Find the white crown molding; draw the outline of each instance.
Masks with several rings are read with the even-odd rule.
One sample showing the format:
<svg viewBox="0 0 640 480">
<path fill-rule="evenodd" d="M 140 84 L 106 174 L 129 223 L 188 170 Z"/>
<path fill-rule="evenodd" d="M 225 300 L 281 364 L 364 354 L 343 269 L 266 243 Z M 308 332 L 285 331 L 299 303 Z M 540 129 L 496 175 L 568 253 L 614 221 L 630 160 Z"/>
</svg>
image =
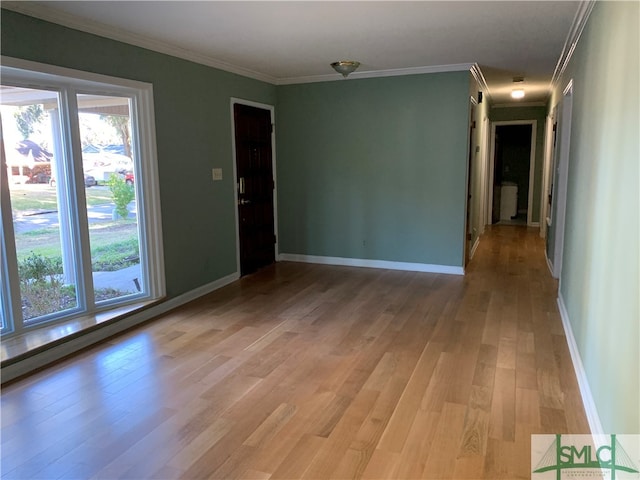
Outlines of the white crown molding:
<svg viewBox="0 0 640 480">
<path fill-rule="evenodd" d="M 481 90 L 484 92 L 484 96 L 490 101 L 491 96 L 489 88 L 485 78 L 478 64 L 474 63 L 470 68 L 471 73 L 480 86 Z"/>
<path fill-rule="evenodd" d="M 582 0 L 575 15 L 564 45 L 553 74 L 550 87 L 554 88 L 560 80 L 571 58 L 590 15 L 596 3 L 596 0 Z"/>
<path fill-rule="evenodd" d="M 18 2 L 12 1 L 6 1 L 1 3 L 3 8 L 77 30 L 129 44 L 215 68 L 232 73 L 273 84 L 277 83 L 276 78 L 265 74 L 241 67 L 167 43 L 90 20 L 55 10 L 45 6 L 33 4 L 27 1 Z"/>
<path fill-rule="evenodd" d="M 214 68 L 276 85 L 283 85 L 345 80 L 340 74 L 334 74 L 279 78 L 232 64 L 164 42 L 153 39 L 146 36 L 130 32 L 98 22 L 55 10 L 49 7 L 26 1 L 2 1 L 2 8 L 70 28 L 176 57 Z M 428 66 L 355 72 L 350 75 L 349 79 L 358 79 L 462 71 L 470 71 L 488 94 L 488 88 L 485 80 L 476 62 L 459 64 Z"/>
<path fill-rule="evenodd" d="M 316 75 L 312 76 L 295 77 L 281 78 L 276 81 L 276 85 L 282 85 L 311 83 L 333 81 L 343 81 L 350 79 L 357 79 L 387 77 L 434 73 L 461 71 L 468 71 L 475 65 L 470 63 L 459 64 L 428 66 L 393 69 L 356 72 L 349 75 L 348 79 L 346 79 L 339 74 Z"/>
</svg>

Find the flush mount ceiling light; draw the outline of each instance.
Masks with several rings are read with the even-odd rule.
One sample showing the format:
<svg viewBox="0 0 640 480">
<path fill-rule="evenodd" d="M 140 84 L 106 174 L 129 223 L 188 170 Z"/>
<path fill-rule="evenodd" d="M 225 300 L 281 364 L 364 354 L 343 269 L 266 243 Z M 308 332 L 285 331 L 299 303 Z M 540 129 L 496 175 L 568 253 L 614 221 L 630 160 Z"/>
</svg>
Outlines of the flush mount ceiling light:
<svg viewBox="0 0 640 480">
<path fill-rule="evenodd" d="M 342 74 L 345 78 L 359 67 L 360 62 L 347 60 L 348 61 L 340 61 L 334 62 L 330 64 L 338 73 Z"/>
<path fill-rule="evenodd" d="M 514 99 L 519 99 L 524 98 L 525 94 L 524 88 L 522 88 L 522 85 L 524 81 L 524 77 L 514 77 L 513 80 L 514 86 L 517 87 L 513 89 L 511 93 L 511 97 Z"/>
</svg>

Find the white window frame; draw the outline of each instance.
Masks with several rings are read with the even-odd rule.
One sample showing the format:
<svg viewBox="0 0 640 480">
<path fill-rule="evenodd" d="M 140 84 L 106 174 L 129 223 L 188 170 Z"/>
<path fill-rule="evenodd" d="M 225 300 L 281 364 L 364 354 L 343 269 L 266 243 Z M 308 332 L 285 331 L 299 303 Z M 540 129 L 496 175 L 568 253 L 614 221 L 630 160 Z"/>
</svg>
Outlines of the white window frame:
<svg viewBox="0 0 640 480">
<path fill-rule="evenodd" d="M 78 307 L 67 314 L 56 315 L 52 322 L 64 321 L 74 317 L 94 314 L 125 305 L 158 299 L 166 295 L 159 188 L 152 84 L 86 72 L 19 59 L 1 56 L 0 61 L 3 84 L 60 92 L 62 132 L 66 135 L 62 142 L 67 154 L 77 158 L 81 157 L 81 143 L 79 135 L 76 94 L 90 93 L 100 95 L 127 97 L 131 99 L 132 145 L 137 159 L 134 163 L 134 175 L 136 183 L 136 199 L 138 203 L 138 225 L 142 275 L 145 288 L 141 294 L 95 304 L 92 295 L 85 305 L 78 301 Z M 2 275 L 10 280 L 2 283 L 2 299 L 3 311 L 6 315 L 3 335 L 19 334 L 25 329 L 20 309 L 19 283 L 16 265 L 14 237 L 11 213 L 8 208 L 2 208 Z M 73 209 L 71 214 L 80 225 L 78 235 L 73 241 L 83 245 L 83 258 L 79 259 L 77 286 L 79 300 L 82 296 L 80 289 L 92 288 L 91 260 L 86 216 Z M 70 181 L 83 185 L 82 165 L 77 161 L 71 166 Z M 2 203 L 9 202 L 8 180 L 2 167 Z M 84 188 L 79 188 L 79 197 L 84 197 Z M 42 322 L 37 322 L 32 327 L 42 326 Z"/>
</svg>

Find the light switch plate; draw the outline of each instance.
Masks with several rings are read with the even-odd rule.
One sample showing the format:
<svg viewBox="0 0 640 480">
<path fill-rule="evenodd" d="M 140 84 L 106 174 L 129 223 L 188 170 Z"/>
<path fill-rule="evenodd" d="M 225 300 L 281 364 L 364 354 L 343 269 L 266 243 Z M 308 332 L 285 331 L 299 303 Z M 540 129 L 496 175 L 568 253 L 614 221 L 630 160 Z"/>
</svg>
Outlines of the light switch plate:
<svg viewBox="0 0 640 480">
<path fill-rule="evenodd" d="M 221 181 L 223 178 L 222 172 L 222 168 L 213 168 L 212 171 L 212 175 L 213 181 Z"/>
</svg>

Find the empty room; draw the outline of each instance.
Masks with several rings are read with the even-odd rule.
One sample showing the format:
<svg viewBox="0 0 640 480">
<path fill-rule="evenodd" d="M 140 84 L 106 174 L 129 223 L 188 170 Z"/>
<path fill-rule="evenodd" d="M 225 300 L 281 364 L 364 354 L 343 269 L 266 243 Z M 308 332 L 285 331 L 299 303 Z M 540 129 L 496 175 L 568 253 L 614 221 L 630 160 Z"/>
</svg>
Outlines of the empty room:
<svg viewBox="0 0 640 480">
<path fill-rule="evenodd" d="M 59 479 L 455 479 L 636 478 L 640 469 L 640 88 L 640 3 L 633 1 L 365 1 L 357 2 L 197 1 L 5 1 L 1 7 L 0 170 L 2 231 L 0 281 L 1 478 Z"/>
</svg>

